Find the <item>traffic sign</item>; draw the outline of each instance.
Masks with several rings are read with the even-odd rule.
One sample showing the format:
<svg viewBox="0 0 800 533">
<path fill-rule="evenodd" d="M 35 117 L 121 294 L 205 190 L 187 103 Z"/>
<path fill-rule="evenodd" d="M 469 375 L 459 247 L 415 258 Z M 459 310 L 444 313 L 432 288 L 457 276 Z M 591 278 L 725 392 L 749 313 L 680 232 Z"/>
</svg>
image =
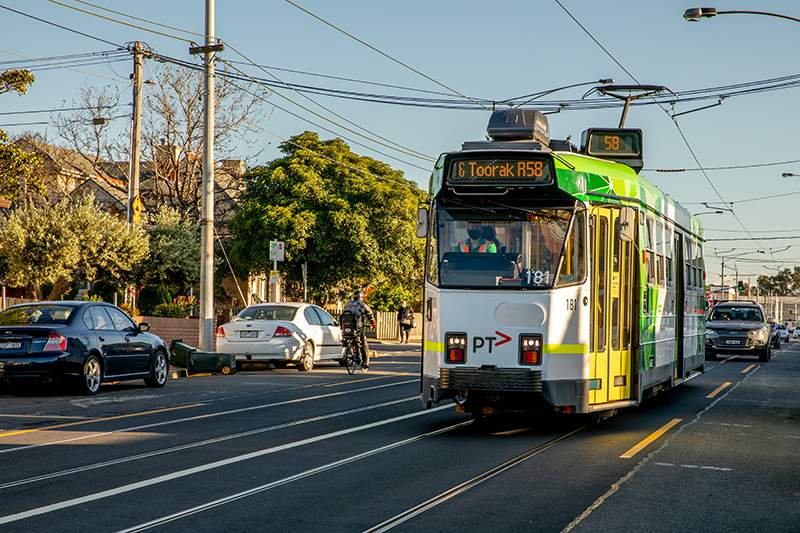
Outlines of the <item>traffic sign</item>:
<svg viewBox="0 0 800 533">
<path fill-rule="evenodd" d="M 269 282 L 272 283 L 278 283 L 280 280 L 280 275 L 279 271 L 275 270 L 271 271 L 270 272 L 270 277 Z"/>
<path fill-rule="evenodd" d="M 270 246 L 269 259 L 272 261 L 285 261 L 284 248 L 284 242 L 280 241 L 270 241 Z"/>
</svg>

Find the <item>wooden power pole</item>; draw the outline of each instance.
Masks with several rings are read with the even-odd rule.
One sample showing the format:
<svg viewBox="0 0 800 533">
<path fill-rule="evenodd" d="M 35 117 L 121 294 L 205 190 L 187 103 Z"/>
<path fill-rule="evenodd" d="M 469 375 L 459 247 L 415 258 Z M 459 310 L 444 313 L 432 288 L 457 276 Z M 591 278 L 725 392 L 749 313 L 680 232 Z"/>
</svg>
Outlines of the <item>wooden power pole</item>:
<svg viewBox="0 0 800 533">
<path fill-rule="evenodd" d="M 141 222 L 142 205 L 140 195 L 140 153 L 141 119 L 142 72 L 144 51 L 142 41 L 135 41 L 133 47 L 133 72 L 132 76 L 133 84 L 133 107 L 130 152 L 130 159 L 127 212 L 127 221 L 129 225 Z"/>
</svg>

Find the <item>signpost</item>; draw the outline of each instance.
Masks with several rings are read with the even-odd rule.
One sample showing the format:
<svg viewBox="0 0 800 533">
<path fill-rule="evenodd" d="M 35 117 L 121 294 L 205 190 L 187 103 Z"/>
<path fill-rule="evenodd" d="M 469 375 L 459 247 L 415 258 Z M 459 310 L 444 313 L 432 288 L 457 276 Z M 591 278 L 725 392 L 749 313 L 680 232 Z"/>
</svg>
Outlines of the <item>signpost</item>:
<svg viewBox="0 0 800 533">
<path fill-rule="evenodd" d="M 280 288 L 280 275 L 277 266 L 278 261 L 284 262 L 285 258 L 284 242 L 280 241 L 270 241 L 269 259 L 273 262 L 273 268 L 270 274 L 270 284 L 272 297 L 273 301 L 277 302 L 281 301 Z"/>
<path fill-rule="evenodd" d="M 304 292 L 304 302 L 308 302 L 307 293 L 307 274 L 308 266 L 307 261 L 301 264 L 302 271 L 302 273 Z"/>
</svg>

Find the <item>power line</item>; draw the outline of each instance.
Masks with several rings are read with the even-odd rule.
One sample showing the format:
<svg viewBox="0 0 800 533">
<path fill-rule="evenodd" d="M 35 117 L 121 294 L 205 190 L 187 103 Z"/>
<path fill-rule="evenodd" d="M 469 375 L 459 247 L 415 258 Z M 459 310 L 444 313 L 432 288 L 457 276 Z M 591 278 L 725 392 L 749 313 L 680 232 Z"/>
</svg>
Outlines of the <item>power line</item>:
<svg viewBox="0 0 800 533">
<path fill-rule="evenodd" d="M 68 70 L 72 70 L 76 72 L 103 79 L 112 81 L 116 81 L 115 79 L 108 76 L 103 75 L 78 68 L 72 67 L 64 67 Z M 22 58 L 26 61 L 30 61 L 30 58 L 27 58 L 27 56 L 10 50 L 4 49 L 0 49 L 0 53 L 17 57 Z"/>
<path fill-rule="evenodd" d="M 49 62 L 62 60 L 86 58 L 100 56 L 117 55 L 123 53 L 127 54 L 127 50 L 121 50 L 117 49 L 115 50 L 99 51 L 95 52 L 79 53 L 70 54 L 55 56 L 49 56 L 28 58 L 20 55 L 25 59 L 0 61 L 0 65 L 7 65 L 21 63 Z"/>
<path fill-rule="evenodd" d="M 68 4 L 65 3 L 58 0 L 48 0 L 49 2 L 72 10 L 108 21 L 127 26 L 136 29 L 162 36 L 182 41 L 191 44 L 195 44 L 194 41 L 156 30 L 110 17 Z"/>
<path fill-rule="evenodd" d="M 675 118 L 660 104 L 657 105 L 669 116 L 692 157 L 708 183 L 719 198 L 723 203 L 727 203 L 716 186 L 713 182 L 701 163 L 696 153 L 682 129 Z M 563 4 L 560 0 L 554 0 L 562 9 L 606 54 L 616 64 L 636 83 L 641 85 L 640 81 L 603 45 L 593 35 Z M 745 232 L 755 244 L 763 248 L 759 242 L 751 234 L 739 216 L 733 210 L 731 213 Z M 653 99 L 654 103 L 657 100 Z"/>
<path fill-rule="evenodd" d="M 124 46 L 90 34 L 59 24 L 47 20 L 0 4 L 0 8 L 32 19 L 82 36 L 119 48 L 125 48 Z"/>
<path fill-rule="evenodd" d="M 747 238 L 717 238 L 705 239 L 706 242 L 713 242 L 734 241 L 738 241 L 753 240 L 752 236 Z M 796 236 L 792 236 L 780 237 L 781 236 L 773 237 L 762 237 L 759 239 L 763 241 L 784 240 L 796 240 L 800 239 L 800 235 Z"/>
<path fill-rule="evenodd" d="M 32 125 L 46 125 L 50 123 L 46 121 L 43 122 L 24 122 L 14 123 L 0 124 L 0 127 L 27 126 Z"/>
<path fill-rule="evenodd" d="M 747 203 L 769 199 L 780 198 L 787 196 L 791 196 L 800 194 L 800 191 L 791 191 L 793 192 L 780 193 L 758 197 L 728 202 L 728 205 L 732 205 L 736 204 Z M 680 202 L 684 205 L 703 205 L 716 202 Z"/>
<path fill-rule="evenodd" d="M 116 105 L 104 105 L 90 108 L 86 107 L 74 107 L 60 108 L 46 109 L 32 110 L 18 111 L 0 112 L 0 116 L 12 115 L 29 114 L 52 113 L 58 113 L 72 111 L 78 111 L 100 109 L 107 109 L 127 106 L 130 104 L 118 104 Z"/>
<path fill-rule="evenodd" d="M 789 160 L 773 162 L 735 165 L 725 166 L 709 167 L 704 168 L 707 171 L 732 170 L 737 169 L 746 169 L 777 166 L 798 163 L 800 163 L 800 159 L 796 159 L 794 160 Z M 644 168 L 643 171 L 657 172 L 662 173 L 669 173 L 688 172 L 701 171 L 701 168 L 676 168 L 672 169 L 664 168 Z"/>
<path fill-rule="evenodd" d="M 749 230 L 753 233 L 793 233 L 800 234 L 800 229 L 785 229 L 779 230 Z M 704 231 L 708 231 L 728 233 L 738 233 L 742 230 L 723 229 L 709 228 L 704 228 Z"/>
<path fill-rule="evenodd" d="M 284 0 L 289 4 L 335 30 L 343 34 L 392 61 L 406 68 L 456 95 L 467 99 L 483 107 L 488 110 L 489 108 L 475 99 L 464 94 L 411 66 L 399 60 L 352 34 L 310 11 L 301 6 L 292 0 Z"/>
<path fill-rule="evenodd" d="M 73 0 L 74 2 L 96 8 L 101 10 L 128 18 L 160 27 L 199 37 L 204 38 L 204 34 L 168 25 L 151 20 L 135 16 L 108 8 L 98 4 L 82 0 Z"/>
</svg>

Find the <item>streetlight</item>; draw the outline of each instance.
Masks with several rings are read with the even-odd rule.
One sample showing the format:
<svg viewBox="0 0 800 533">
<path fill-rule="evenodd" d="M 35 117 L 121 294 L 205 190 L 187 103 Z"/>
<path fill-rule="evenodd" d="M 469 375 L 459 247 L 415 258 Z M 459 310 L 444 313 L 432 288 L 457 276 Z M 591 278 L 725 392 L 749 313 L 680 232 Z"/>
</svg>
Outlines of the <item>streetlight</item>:
<svg viewBox="0 0 800 533">
<path fill-rule="evenodd" d="M 784 178 L 796 177 L 800 177 L 800 174 L 796 174 L 791 172 L 785 172 L 780 175 Z"/>
<path fill-rule="evenodd" d="M 735 259 L 750 254 L 755 253 L 766 254 L 766 250 L 756 250 L 752 251 L 747 251 L 736 254 L 729 256 L 719 256 L 721 260 L 720 283 L 720 287 L 721 291 L 725 290 L 725 286 L 724 282 L 725 278 L 725 264 L 727 260 Z M 738 267 L 736 267 L 737 275 L 736 273 L 737 281 L 737 292 L 738 290 Z M 737 294 L 737 298 L 738 300 L 738 292 Z"/>
<path fill-rule="evenodd" d="M 691 214 L 694 216 L 699 216 L 709 214 L 722 214 L 725 212 L 721 210 L 717 210 L 713 211 L 708 211 L 696 213 Z"/>
<path fill-rule="evenodd" d="M 796 22 L 800 22 L 800 18 L 790 16 L 772 12 L 745 10 L 718 10 L 712 7 L 704 7 L 700 8 L 692 8 L 688 9 L 684 12 L 683 17 L 687 22 L 696 22 L 703 18 L 710 18 L 718 15 L 737 14 L 761 15 L 775 17 L 790 20 Z"/>
</svg>

